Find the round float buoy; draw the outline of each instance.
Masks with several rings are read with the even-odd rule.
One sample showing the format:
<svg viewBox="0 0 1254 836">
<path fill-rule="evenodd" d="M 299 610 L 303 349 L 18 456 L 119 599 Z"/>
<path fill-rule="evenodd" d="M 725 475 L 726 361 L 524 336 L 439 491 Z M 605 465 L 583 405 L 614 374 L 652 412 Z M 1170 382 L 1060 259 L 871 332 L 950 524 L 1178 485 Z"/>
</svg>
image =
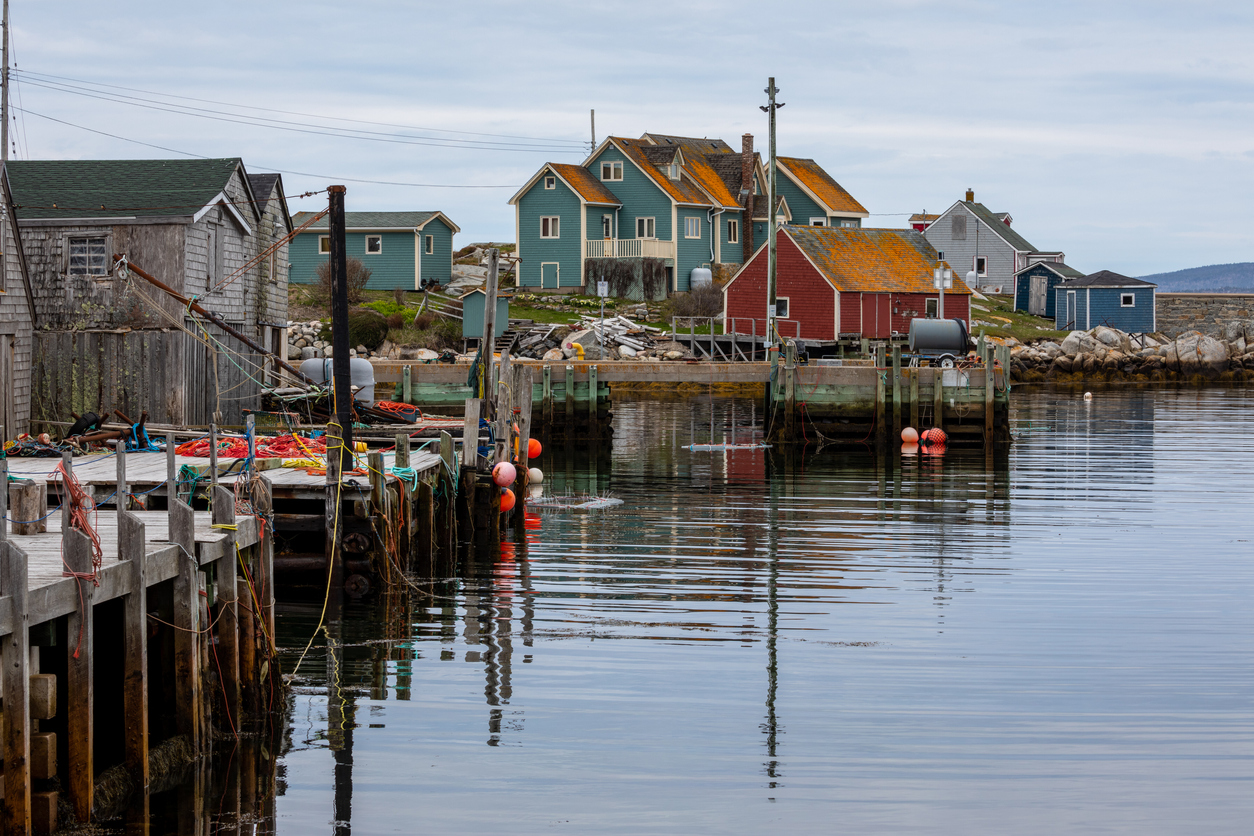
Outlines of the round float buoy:
<svg viewBox="0 0 1254 836">
<path fill-rule="evenodd" d="M 919 445 L 916 443 L 902 443 L 901 450 L 902 455 L 911 456 L 917 455 L 919 451 Z"/>
<path fill-rule="evenodd" d="M 501 493 L 500 502 L 500 509 L 502 513 L 508 512 L 514 507 L 516 500 L 513 491 L 507 488 L 503 488 Z"/>
<path fill-rule="evenodd" d="M 513 484 L 517 477 L 517 472 L 514 466 L 508 462 L 499 462 L 493 469 L 492 473 L 494 483 L 501 487 L 506 487 Z"/>
<path fill-rule="evenodd" d="M 926 455 L 939 457 L 944 455 L 947 448 L 945 443 L 936 443 L 924 448 L 924 452 Z"/>
<path fill-rule="evenodd" d="M 905 427 L 901 433 L 901 438 L 904 444 L 916 444 L 919 440 L 919 434 L 917 430 L 912 427 Z"/>
<path fill-rule="evenodd" d="M 539 468 L 533 467 L 528 470 L 529 481 L 533 484 L 539 484 L 543 482 L 544 478 L 543 471 Z"/>
<path fill-rule="evenodd" d="M 528 458 L 531 459 L 538 458 L 542 452 L 542 446 L 539 440 L 534 438 L 530 438 L 528 446 Z"/>
<path fill-rule="evenodd" d="M 920 443 L 925 446 L 938 445 L 944 445 L 947 441 L 947 435 L 941 428 L 932 428 L 925 431 L 920 437 Z"/>
<path fill-rule="evenodd" d="M 1085 392 L 1083 397 L 1085 401 L 1091 401 L 1093 396 L 1091 392 Z"/>
</svg>

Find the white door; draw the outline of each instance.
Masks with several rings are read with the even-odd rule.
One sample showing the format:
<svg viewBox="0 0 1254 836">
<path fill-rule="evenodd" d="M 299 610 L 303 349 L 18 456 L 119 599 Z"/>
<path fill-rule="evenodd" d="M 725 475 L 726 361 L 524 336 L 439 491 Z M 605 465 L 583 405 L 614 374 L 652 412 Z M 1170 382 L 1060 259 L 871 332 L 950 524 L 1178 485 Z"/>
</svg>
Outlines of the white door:
<svg viewBox="0 0 1254 836">
<path fill-rule="evenodd" d="M 1041 276 L 1031 276 L 1030 281 L 1028 308 L 1028 313 L 1038 316 L 1046 316 L 1046 309 L 1047 277 Z"/>
</svg>

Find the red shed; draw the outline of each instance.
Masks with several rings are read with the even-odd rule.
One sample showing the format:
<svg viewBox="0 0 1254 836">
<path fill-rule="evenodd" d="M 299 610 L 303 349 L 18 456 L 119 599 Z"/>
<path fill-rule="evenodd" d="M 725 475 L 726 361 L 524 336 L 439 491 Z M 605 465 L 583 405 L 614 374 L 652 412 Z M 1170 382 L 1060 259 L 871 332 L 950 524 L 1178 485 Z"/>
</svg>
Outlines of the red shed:
<svg viewBox="0 0 1254 836">
<path fill-rule="evenodd" d="M 938 254 L 921 232 L 910 230 L 796 226 L 783 226 L 778 232 L 777 294 L 780 305 L 781 336 L 831 342 L 841 334 L 872 338 L 888 338 L 894 333 L 906 334 L 912 318 L 934 316 L 938 295 L 931 282 Z M 768 254 L 764 244 L 724 288 L 724 309 L 729 329 L 748 334 L 752 318 L 758 334 L 765 334 Z M 960 277 L 955 276 L 954 287 L 945 293 L 945 317 L 970 322 L 970 291 Z"/>
</svg>

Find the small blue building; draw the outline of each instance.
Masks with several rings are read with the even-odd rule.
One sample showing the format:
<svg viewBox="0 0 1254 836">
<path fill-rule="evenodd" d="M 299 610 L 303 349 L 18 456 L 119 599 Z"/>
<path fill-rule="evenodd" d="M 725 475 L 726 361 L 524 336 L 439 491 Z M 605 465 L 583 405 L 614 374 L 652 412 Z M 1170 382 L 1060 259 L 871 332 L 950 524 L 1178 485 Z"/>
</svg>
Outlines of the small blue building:
<svg viewBox="0 0 1254 836">
<path fill-rule="evenodd" d="M 1060 283 L 1055 288 L 1055 321 L 1057 330 L 1089 330 L 1098 326 L 1105 326 L 1129 333 L 1148 333 L 1156 331 L 1156 285 L 1108 271 L 1101 272 Z"/>
<path fill-rule="evenodd" d="M 486 293 L 481 289 L 475 289 L 461 296 L 463 337 L 467 340 L 479 340 L 483 337 L 486 303 Z M 502 293 L 497 296 L 495 323 L 495 331 L 498 336 L 508 329 L 510 296 Z"/>
<path fill-rule="evenodd" d="M 1015 274 L 1015 300 L 1014 309 L 1038 316 L 1049 318 L 1055 318 L 1055 289 L 1058 284 L 1068 280 L 1082 278 L 1084 274 L 1059 261 L 1045 260 L 1038 260 Z"/>
<path fill-rule="evenodd" d="M 360 259 L 372 273 L 366 288 L 374 290 L 406 289 L 414 291 L 432 280 L 446 285 L 451 279 L 453 260 L 453 236 L 461 229 L 440 211 L 417 211 L 413 212 L 345 212 L 347 257 Z M 294 238 L 289 249 L 290 281 L 294 283 L 317 283 L 317 267 L 328 260 L 330 249 L 328 218 L 324 217 Z M 292 218 L 293 226 L 299 227 L 315 213 L 302 212 Z"/>
</svg>

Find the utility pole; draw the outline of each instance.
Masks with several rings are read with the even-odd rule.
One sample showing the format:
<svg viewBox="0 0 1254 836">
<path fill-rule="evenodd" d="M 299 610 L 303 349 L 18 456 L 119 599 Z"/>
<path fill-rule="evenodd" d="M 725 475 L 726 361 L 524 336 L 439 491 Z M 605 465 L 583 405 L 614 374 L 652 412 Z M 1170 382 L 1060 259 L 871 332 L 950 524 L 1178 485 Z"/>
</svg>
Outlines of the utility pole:
<svg viewBox="0 0 1254 836">
<path fill-rule="evenodd" d="M 776 111 L 785 104 L 776 102 L 776 96 L 779 91 L 776 87 L 774 77 L 770 77 L 765 91 L 768 95 L 768 105 L 759 108 L 769 114 L 769 197 L 768 256 L 767 321 L 766 325 L 768 340 L 773 340 L 774 324 L 777 313 L 777 214 L 776 208 L 777 196 L 776 127 Z"/>
<path fill-rule="evenodd" d="M 332 381 L 335 421 L 340 424 L 342 444 L 340 459 L 343 471 L 353 470 L 353 462 L 351 370 L 349 352 L 347 267 L 346 246 L 345 187 L 341 185 L 329 186 L 329 241 L 330 247 L 332 343 L 333 347 L 332 368 Z"/>
<path fill-rule="evenodd" d="M 595 109 L 591 109 L 590 113 L 591 119 L 591 151 L 595 151 L 596 147 L 595 130 Z M 7 0 L 5 0 L 6 4 Z"/>
<path fill-rule="evenodd" d="M 9 158 L 9 143 L 8 139 L 9 125 L 9 0 L 3 0 L 3 43 L 2 52 L 3 70 L 0 76 L 0 117 L 3 123 L 0 127 L 0 161 L 7 162 Z"/>
</svg>

